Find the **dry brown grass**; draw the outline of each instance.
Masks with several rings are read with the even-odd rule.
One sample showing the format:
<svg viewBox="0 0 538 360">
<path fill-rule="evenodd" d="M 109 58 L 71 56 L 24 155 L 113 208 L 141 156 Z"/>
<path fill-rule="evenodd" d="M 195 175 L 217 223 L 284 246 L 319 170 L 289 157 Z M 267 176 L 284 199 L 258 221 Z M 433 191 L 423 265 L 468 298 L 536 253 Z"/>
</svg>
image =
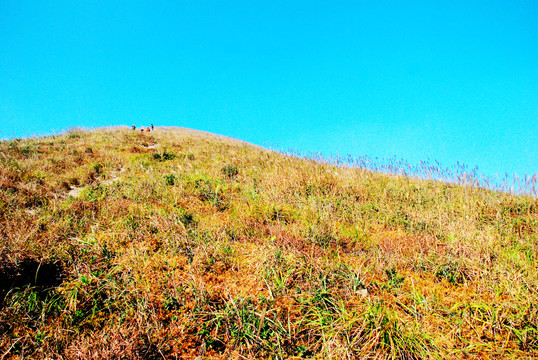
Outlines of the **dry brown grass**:
<svg viewBox="0 0 538 360">
<path fill-rule="evenodd" d="M 530 358 L 538 355 L 538 276 L 537 272 L 538 202 L 536 198 L 443 183 L 375 173 L 272 152 L 239 141 L 190 130 L 157 128 L 153 133 L 141 133 L 123 129 L 75 130 L 61 136 L 0 142 L 0 301 L 0 358 L 302 358 Z"/>
</svg>

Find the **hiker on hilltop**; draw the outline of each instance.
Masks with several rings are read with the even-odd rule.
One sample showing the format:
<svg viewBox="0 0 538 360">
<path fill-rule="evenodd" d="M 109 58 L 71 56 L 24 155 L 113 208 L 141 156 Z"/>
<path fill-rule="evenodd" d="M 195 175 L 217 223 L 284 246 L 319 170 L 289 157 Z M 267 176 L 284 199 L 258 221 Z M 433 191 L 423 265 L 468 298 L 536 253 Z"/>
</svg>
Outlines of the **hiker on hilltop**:
<svg viewBox="0 0 538 360">
<path fill-rule="evenodd" d="M 132 130 L 136 130 L 136 127 L 133 123 L 132 128 Z"/>
<path fill-rule="evenodd" d="M 151 125 L 151 129 L 153 132 L 154 128 L 154 126 L 152 123 Z"/>
</svg>

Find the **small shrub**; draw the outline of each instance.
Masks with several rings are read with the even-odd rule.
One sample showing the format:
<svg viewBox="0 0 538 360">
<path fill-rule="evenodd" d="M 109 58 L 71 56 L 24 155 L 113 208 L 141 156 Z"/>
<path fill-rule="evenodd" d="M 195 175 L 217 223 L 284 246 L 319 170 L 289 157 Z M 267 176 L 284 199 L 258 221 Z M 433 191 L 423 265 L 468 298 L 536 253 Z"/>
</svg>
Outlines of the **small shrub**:
<svg viewBox="0 0 538 360">
<path fill-rule="evenodd" d="M 435 275 L 439 279 L 445 278 L 448 282 L 454 285 L 462 285 L 465 281 L 465 275 L 461 268 L 457 263 L 450 262 L 438 269 Z"/>
<path fill-rule="evenodd" d="M 92 165 L 92 170 L 96 173 L 94 174 L 100 175 L 102 173 L 103 165 L 99 163 L 96 163 Z"/>
<path fill-rule="evenodd" d="M 239 173 L 238 168 L 232 165 L 228 165 L 221 168 L 221 172 L 229 178 L 234 178 Z"/>
<path fill-rule="evenodd" d="M 283 223 L 284 224 L 288 224 L 293 222 L 297 216 L 293 210 L 291 209 L 280 207 L 274 205 L 266 210 L 266 217 L 273 222 Z"/>
<path fill-rule="evenodd" d="M 165 151 L 161 154 L 157 153 L 153 154 L 153 159 L 159 161 L 163 161 L 172 160 L 176 158 L 176 155 L 172 153 L 169 153 Z"/>
<path fill-rule="evenodd" d="M 312 239 L 313 243 L 325 249 L 332 244 L 336 243 L 336 239 L 333 235 L 330 229 L 323 224 L 317 224 L 310 227 L 308 231 L 308 238 Z"/>
<path fill-rule="evenodd" d="M 29 145 L 23 145 L 25 146 L 21 146 L 19 151 L 23 156 L 27 157 L 27 158 L 31 156 L 34 151 L 34 150 L 33 146 Z"/>
<path fill-rule="evenodd" d="M 197 179 L 195 182 L 195 187 L 197 190 L 199 195 L 198 195 L 201 200 L 206 201 L 215 206 L 220 210 L 225 210 L 227 207 L 227 205 L 224 198 L 221 194 L 221 189 L 220 185 L 214 186 L 211 181 L 204 179 Z"/>
<path fill-rule="evenodd" d="M 186 228 L 191 227 L 196 225 L 196 221 L 193 214 L 189 212 L 183 211 L 182 211 L 179 216 L 179 220 Z"/>
<path fill-rule="evenodd" d="M 164 177 L 166 185 L 172 186 L 176 184 L 177 177 L 173 174 L 168 174 L 170 175 L 165 175 Z"/>
<path fill-rule="evenodd" d="M 385 274 L 387 275 L 389 282 L 392 286 L 398 287 L 402 284 L 405 279 L 405 277 L 398 274 L 396 269 L 395 268 L 385 269 Z"/>
<path fill-rule="evenodd" d="M 67 182 L 69 185 L 78 186 L 80 183 L 79 179 L 76 177 L 72 177 L 68 178 Z"/>
</svg>

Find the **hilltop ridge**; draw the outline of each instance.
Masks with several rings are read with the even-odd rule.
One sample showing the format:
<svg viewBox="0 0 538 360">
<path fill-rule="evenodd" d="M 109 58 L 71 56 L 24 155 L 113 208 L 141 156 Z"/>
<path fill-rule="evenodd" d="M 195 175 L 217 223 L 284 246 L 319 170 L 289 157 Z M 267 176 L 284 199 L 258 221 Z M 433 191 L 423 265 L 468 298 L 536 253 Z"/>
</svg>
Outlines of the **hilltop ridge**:
<svg viewBox="0 0 538 360">
<path fill-rule="evenodd" d="M 401 358 L 412 359 L 478 357 L 524 358 L 538 356 L 538 202 L 537 198 L 343 167 L 273 152 L 242 141 L 190 129 L 157 127 L 154 132 L 144 133 L 123 128 L 70 131 L 63 135 L 0 142 L 0 353 L 7 358 L 336 358 Z"/>
</svg>

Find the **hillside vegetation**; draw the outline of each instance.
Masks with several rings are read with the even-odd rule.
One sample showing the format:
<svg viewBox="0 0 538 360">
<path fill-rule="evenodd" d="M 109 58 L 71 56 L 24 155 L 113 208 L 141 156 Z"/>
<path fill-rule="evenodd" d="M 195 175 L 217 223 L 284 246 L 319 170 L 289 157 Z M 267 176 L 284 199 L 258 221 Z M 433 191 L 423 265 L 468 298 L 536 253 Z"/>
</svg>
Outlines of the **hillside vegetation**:
<svg viewBox="0 0 538 360">
<path fill-rule="evenodd" d="M 187 358 L 392 358 L 397 359 L 464 358 L 527 358 L 538 356 L 538 199 L 528 197 L 340 167 L 272 152 L 242 142 L 193 131 L 159 128 L 148 134 L 123 129 L 71 130 L 66 135 L 0 142 L 0 358 L 130 359 Z"/>
</svg>

